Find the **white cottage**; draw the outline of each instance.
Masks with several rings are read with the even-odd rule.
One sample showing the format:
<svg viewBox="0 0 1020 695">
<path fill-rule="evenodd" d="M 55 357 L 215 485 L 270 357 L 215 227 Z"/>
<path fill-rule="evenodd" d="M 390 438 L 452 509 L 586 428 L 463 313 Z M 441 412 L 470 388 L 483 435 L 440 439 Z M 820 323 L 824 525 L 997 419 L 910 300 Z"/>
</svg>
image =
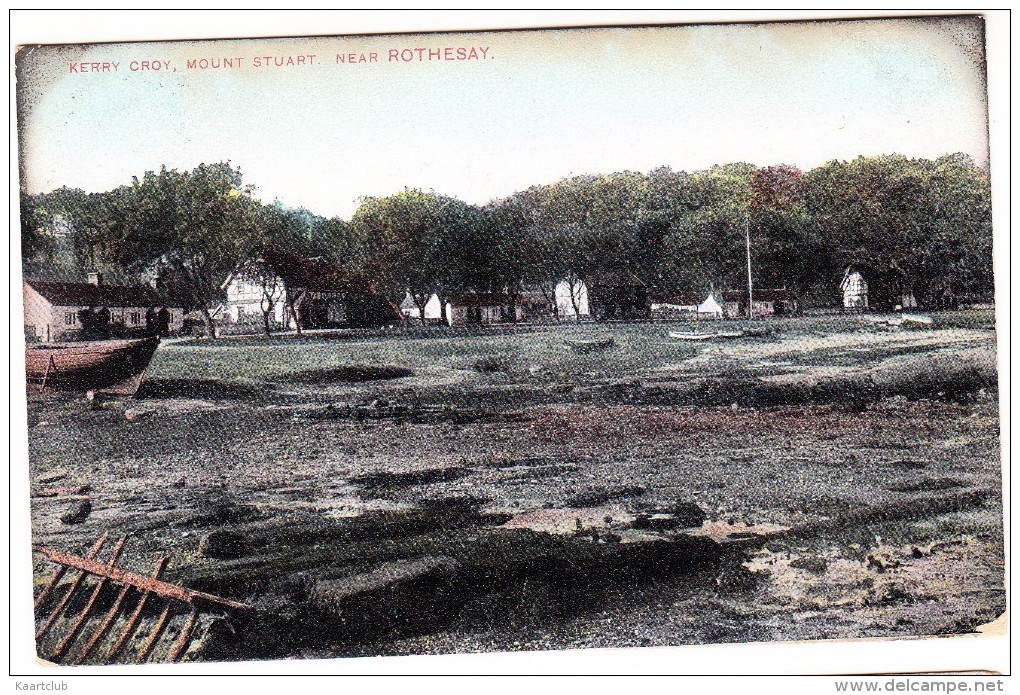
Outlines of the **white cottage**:
<svg viewBox="0 0 1020 695">
<path fill-rule="evenodd" d="M 447 305 L 450 325 L 465 324 L 484 324 L 482 325 L 523 322 L 525 316 L 525 308 L 520 298 L 515 298 L 505 294 L 491 293 L 468 293 L 451 296 Z"/>
<path fill-rule="evenodd" d="M 555 290 L 555 299 L 558 318 L 567 318 L 578 319 L 590 316 L 587 285 L 582 281 L 576 280 L 572 283 L 565 278 L 557 284 Z"/>
<path fill-rule="evenodd" d="M 23 286 L 25 317 L 24 326 L 26 342 L 43 342 L 94 339 L 117 336 L 129 337 L 133 335 L 178 333 L 183 325 L 183 308 L 168 305 L 153 289 L 143 286 L 123 286 L 103 284 L 101 274 L 90 272 L 88 283 L 74 283 L 25 280 Z"/>
<path fill-rule="evenodd" d="M 375 293 L 371 279 L 320 259 L 313 259 L 268 251 L 263 258 L 257 259 L 258 271 L 249 275 L 243 267 L 222 285 L 227 292 L 231 321 L 262 319 L 262 307 L 272 303 L 271 327 L 285 325 L 292 329 L 321 329 L 375 327 L 399 323 L 402 318 L 398 306 L 382 295 Z"/>
<path fill-rule="evenodd" d="M 447 313 L 451 326 L 462 324 L 479 324 L 486 326 L 497 324 L 518 324 L 522 322 L 549 316 L 549 302 L 522 293 L 512 294 L 478 292 L 453 295 L 447 303 Z"/>
<path fill-rule="evenodd" d="M 868 309 L 868 286 L 862 274 L 851 266 L 846 269 L 840 288 L 843 294 L 843 306 L 844 310 L 853 311 L 864 311 Z"/>
<path fill-rule="evenodd" d="M 278 277 L 267 279 L 254 279 L 241 272 L 231 274 L 222 286 L 226 293 L 226 301 L 224 305 L 231 323 L 262 323 L 264 317 L 263 310 L 269 310 L 271 326 L 283 327 L 286 320 L 286 289 L 284 281 Z"/>
</svg>

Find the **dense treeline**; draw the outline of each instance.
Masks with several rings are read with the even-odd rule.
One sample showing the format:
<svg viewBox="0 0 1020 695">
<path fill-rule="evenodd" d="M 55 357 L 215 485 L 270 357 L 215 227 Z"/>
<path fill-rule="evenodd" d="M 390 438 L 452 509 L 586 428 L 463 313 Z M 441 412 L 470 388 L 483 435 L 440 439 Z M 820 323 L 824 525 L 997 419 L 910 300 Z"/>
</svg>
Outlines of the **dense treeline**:
<svg viewBox="0 0 1020 695">
<path fill-rule="evenodd" d="M 264 256 L 266 250 L 327 260 L 369 278 L 375 290 L 400 300 L 408 291 L 422 307 L 430 295 L 469 291 L 517 292 L 522 287 L 540 288 L 550 296 L 559 280 L 644 285 L 653 297 L 744 287 L 746 282 L 745 233 L 750 235 L 756 285 L 788 288 L 816 302 L 835 303 L 842 270 L 852 264 L 864 270 L 877 295 L 912 290 L 922 305 L 948 285 L 957 293 L 987 293 L 993 288 L 990 190 L 986 173 L 963 154 L 931 160 L 892 155 L 831 162 L 805 173 L 789 165 L 759 168 L 746 164 L 730 164 L 690 173 L 663 167 L 645 174 L 633 172 L 579 176 L 531 188 L 479 207 L 435 192 L 408 189 L 383 198 L 363 198 L 350 221 L 254 200 L 238 169 L 224 162 L 184 172 L 163 168 L 107 193 L 91 193 L 65 188 L 34 196 L 22 194 L 22 251 L 26 275 L 44 273 L 78 277 L 87 270 L 101 270 L 123 278 L 152 279 L 196 310 L 206 312 L 220 298 L 223 279 L 232 271 Z"/>
</svg>

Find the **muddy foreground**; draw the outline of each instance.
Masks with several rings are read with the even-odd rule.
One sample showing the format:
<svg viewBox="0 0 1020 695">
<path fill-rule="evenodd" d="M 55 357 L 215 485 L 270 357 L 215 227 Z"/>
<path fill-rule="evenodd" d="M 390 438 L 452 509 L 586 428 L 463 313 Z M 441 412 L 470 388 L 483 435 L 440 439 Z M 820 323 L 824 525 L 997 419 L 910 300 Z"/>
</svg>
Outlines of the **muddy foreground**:
<svg viewBox="0 0 1020 695">
<path fill-rule="evenodd" d="M 1001 471 L 993 333 L 946 329 L 921 336 L 886 332 L 819 339 L 827 357 L 808 370 L 791 358 L 799 345 L 773 336 L 752 344 L 701 348 L 672 363 L 580 378 L 544 377 L 539 359 L 502 359 L 433 370 L 372 363 L 300 373 L 270 386 L 192 378 L 165 364 L 136 399 L 88 403 L 76 395 L 28 395 L 34 543 L 83 555 L 101 533 L 129 537 L 119 565 L 147 573 L 161 553 L 171 557 L 164 579 L 251 604 L 254 610 L 205 614 L 184 659 L 253 659 L 959 634 L 975 631 L 1004 612 Z M 79 524 L 60 521 L 72 504 L 87 498 L 92 509 Z M 52 566 L 36 557 L 37 592 L 52 574 Z M 182 345 L 162 348 L 170 361 L 194 354 Z M 168 635 L 179 629 L 184 616 L 173 615 Z M 141 618 L 152 623 L 160 607 L 154 605 Z M 116 659 L 131 661 L 137 643 Z M 750 351 L 763 368 L 748 370 Z"/>
</svg>

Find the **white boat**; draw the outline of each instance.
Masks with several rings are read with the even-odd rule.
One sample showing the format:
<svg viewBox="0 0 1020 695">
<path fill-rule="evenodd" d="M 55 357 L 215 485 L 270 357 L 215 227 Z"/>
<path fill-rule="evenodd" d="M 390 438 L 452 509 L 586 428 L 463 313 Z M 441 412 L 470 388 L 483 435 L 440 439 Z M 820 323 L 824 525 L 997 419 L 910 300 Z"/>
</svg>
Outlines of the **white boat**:
<svg viewBox="0 0 1020 695">
<path fill-rule="evenodd" d="M 741 330 L 736 331 L 705 333 L 689 333 L 673 331 L 669 332 L 670 337 L 679 340 L 700 341 L 718 339 L 730 339 L 743 337 L 746 333 Z"/>
<path fill-rule="evenodd" d="M 930 328 L 934 327 L 934 321 L 932 317 L 924 315 L 914 314 L 902 314 L 900 318 L 900 325 L 905 327 L 924 328 Z"/>
<path fill-rule="evenodd" d="M 892 317 L 874 316 L 869 316 L 865 319 L 872 323 L 887 325 L 893 327 L 920 328 L 934 328 L 934 320 L 930 316 L 915 314 L 900 314 L 902 315 Z"/>
</svg>

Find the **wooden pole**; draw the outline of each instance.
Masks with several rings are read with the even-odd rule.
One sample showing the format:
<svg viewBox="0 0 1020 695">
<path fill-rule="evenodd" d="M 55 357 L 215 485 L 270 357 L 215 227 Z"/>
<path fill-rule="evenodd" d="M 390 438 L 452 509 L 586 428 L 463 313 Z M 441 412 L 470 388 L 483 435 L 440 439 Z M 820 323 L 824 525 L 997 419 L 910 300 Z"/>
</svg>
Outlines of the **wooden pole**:
<svg viewBox="0 0 1020 695">
<path fill-rule="evenodd" d="M 149 597 L 152 593 L 147 590 L 142 590 L 142 595 L 135 609 L 117 640 L 113 648 L 105 659 L 108 664 L 118 655 L 134 631 L 138 621 Z M 162 556 L 157 562 L 152 577 L 157 580 L 168 564 L 168 558 Z"/>
<path fill-rule="evenodd" d="M 252 606 L 209 594 L 160 581 L 152 577 L 147 577 L 133 572 L 121 570 L 96 561 L 91 558 L 81 558 L 43 547 L 36 547 L 35 551 L 45 555 L 52 561 L 90 574 L 109 579 L 122 584 L 128 584 L 140 589 L 158 594 L 166 598 L 192 604 L 196 602 L 205 602 L 236 609 L 250 610 Z"/>
<path fill-rule="evenodd" d="M 58 584 L 60 580 L 70 568 L 64 565 L 61 565 L 51 580 L 43 590 L 35 601 L 35 608 L 39 608 L 47 597 Z M 96 554 L 108 538 L 108 534 L 104 533 L 102 537 L 97 541 L 90 553 L 93 557 Z"/>
<path fill-rule="evenodd" d="M 186 648 L 188 644 L 199 614 L 197 609 L 193 608 L 179 636 L 167 658 L 167 662 L 176 662 Z"/>
<path fill-rule="evenodd" d="M 39 608 L 47 597 L 58 584 L 60 580 L 69 569 L 68 567 L 61 565 L 57 570 L 50 581 L 36 599 L 34 604 L 35 608 Z"/>
<path fill-rule="evenodd" d="M 168 601 L 157 621 L 152 633 L 144 644 L 137 657 L 137 662 L 142 663 L 146 660 L 162 633 L 167 623 L 171 608 L 170 604 Z"/>
<path fill-rule="evenodd" d="M 83 663 L 93 649 L 105 635 L 116 618 L 126 596 L 132 588 L 130 585 L 125 585 L 121 590 L 113 604 L 105 616 L 103 621 L 72 663 L 77 664 Z"/>
<path fill-rule="evenodd" d="M 61 600 L 44 623 L 39 629 L 36 634 L 37 641 L 48 632 L 81 584 L 89 573 L 83 569 Z M 92 547 L 87 557 L 90 560 L 96 557 L 108 538 L 106 533 L 96 541 Z"/>
<path fill-rule="evenodd" d="M 105 578 L 101 578 L 96 584 L 87 602 L 72 627 L 58 644 L 53 655 L 53 660 L 59 663 L 88 619 L 90 613 L 103 589 L 109 581 Z M 122 536 L 114 548 L 108 566 L 112 568 L 118 560 L 127 538 Z"/>
<path fill-rule="evenodd" d="M 745 216 L 745 228 L 746 250 L 747 261 L 748 283 L 749 304 L 748 307 L 748 318 L 753 319 L 753 286 L 751 264 L 750 242 L 749 233 L 749 220 L 748 216 Z"/>
<path fill-rule="evenodd" d="M 56 367 L 54 359 L 52 355 L 50 355 L 39 391 L 44 392 L 51 369 L 55 372 L 56 371 Z"/>
</svg>

